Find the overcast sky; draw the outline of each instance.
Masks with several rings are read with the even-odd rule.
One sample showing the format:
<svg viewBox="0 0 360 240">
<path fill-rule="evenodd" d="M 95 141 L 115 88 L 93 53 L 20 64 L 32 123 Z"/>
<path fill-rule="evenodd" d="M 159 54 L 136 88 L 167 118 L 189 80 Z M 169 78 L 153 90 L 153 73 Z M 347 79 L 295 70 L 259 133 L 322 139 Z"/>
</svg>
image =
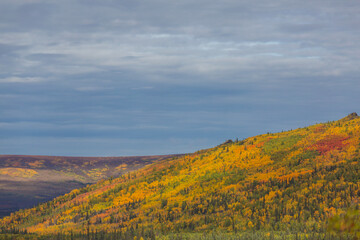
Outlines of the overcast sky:
<svg viewBox="0 0 360 240">
<path fill-rule="evenodd" d="M 94 156 L 112 156 L 184 153 L 214 146 L 228 139 L 244 138 L 262 133 L 293 129 L 320 122 L 339 119 L 352 112 L 360 111 L 360 0 L 257 0 L 253 1 L 243 0 L 182 0 L 178 1 L 158 0 L 141 1 L 103 0 L 0 0 L 0 154 L 20 154 Z"/>
</svg>

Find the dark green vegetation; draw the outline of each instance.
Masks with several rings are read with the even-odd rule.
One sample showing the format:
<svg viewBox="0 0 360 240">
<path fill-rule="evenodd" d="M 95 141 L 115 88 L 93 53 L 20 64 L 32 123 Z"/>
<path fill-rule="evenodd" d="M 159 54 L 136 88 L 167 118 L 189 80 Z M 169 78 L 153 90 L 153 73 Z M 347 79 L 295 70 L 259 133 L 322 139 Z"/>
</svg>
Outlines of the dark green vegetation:
<svg viewBox="0 0 360 240">
<path fill-rule="evenodd" d="M 136 157 L 67 157 L 43 156 L 6 155 L 0 155 L 0 218 L 20 209 L 32 207 L 41 202 L 49 201 L 55 197 L 69 192 L 74 189 L 84 187 L 88 184 L 94 183 L 101 179 L 112 177 L 117 177 L 123 174 L 143 167 L 156 161 L 174 157 L 179 155 L 150 156 Z"/>
<path fill-rule="evenodd" d="M 354 240 L 354 235 L 345 233 L 340 235 L 332 233 L 305 233 L 283 232 L 279 232 L 273 231 L 269 232 L 257 231 L 248 231 L 239 233 L 219 232 L 189 233 L 176 233 L 162 234 L 152 230 L 145 231 L 142 229 L 129 229 L 124 232 L 122 231 L 112 231 L 114 232 L 99 231 L 84 233 L 70 233 L 68 234 L 60 233 L 48 235 L 41 235 L 41 236 L 34 234 L 18 233 L 14 234 L 8 233 L 0 234 L 0 240 L 71 240 L 75 239 L 80 240 L 144 240 L 218 240 L 285 240 L 283 239 L 292 240 Z"/>
</svg>

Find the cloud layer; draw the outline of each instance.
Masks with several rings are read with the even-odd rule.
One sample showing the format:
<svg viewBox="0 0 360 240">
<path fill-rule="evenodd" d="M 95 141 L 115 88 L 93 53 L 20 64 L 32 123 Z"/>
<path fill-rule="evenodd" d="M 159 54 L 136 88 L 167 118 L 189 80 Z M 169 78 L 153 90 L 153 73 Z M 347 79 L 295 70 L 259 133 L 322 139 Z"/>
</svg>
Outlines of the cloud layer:
<svg viewBox="0 0 360 240">
<path fill-rule="evenodd" d="M 73 1 L 5 0 L 0 3 L 0 153 L 10 154 L 93 155 L 138 155 L 188 152 L 215 145 L 229 138 L 241 138 L 270 131 L 279 131 L 303 126 L 317 122 L 338 119 L 350 112 L 358 111 L 360 82 L 359 78 L 360 50 L 360 4 L 358 0 L 340 1 L 243 1 L 227 0 L 222 2 L 209 0 L 171 2 L 160 0 L 145 1 L 81 0 Z"/>
</svg>

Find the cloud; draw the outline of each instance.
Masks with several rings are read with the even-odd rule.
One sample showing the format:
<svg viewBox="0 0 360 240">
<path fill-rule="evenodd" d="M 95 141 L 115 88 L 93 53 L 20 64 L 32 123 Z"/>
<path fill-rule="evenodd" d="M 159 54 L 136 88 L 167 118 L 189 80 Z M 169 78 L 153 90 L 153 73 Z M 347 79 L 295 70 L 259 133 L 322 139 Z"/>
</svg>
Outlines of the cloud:
<svg viewBox="0 0 360 240">
<path fill-rule="evenodd" d="M 240 1 L 227 1 L 225 5 L 209 0 L 204 8 L 204 2 L 194 4 L 187 1 L 173 5 L 159 0 L 151 3 L 117 3 L 110 1 L 99 3 L 91 1 L 85 7 L 83 1 L 75 1 L 70 5 L 68 1 L 45 4 L 41 2 L 26 4 L 10 9 L 15 16 L 24 8 L 48 13 L 43 15 L 48 18 L 45 25 L 39 25 L 37 17 L 30 17 L 30 27 L 20 22 L 16 23 L 6 22 L 24 28 L 14 32 L 5 32 L 2 42 L 30 48 L 18 54 L 17 70 L 25 74 L 35 67 L 47 74 L 66 75 L 108 71 L 110 69 L 135 71 L 144 75 L 148 81 L 176 81 L 166 77 L 170 74 L 192 75 L 200 81 L 213 81 L 215 76 L 219 76 L 214 81 L 229 81 L 226 77 L 226 72 L 242 74 L 258 69 L 256 72 L 263 71 L 262 66 L 266 65 L 280 69 L 296 68 L 294 75 L 307 74 L 310 67 L 315 76 L 328 71 L 330 59 L 345 53 L 353 59 L 343 59 L 343 64 L 336 66 L 337 72 L 344 73 L 355 70 L 359 59 L 358 55 L 350 53 L 347 49 L 356 49 L 358 44 L 353 38 L 358 38 L 350 32 L 339 34 L 340 29 L 346 31 L 355 24 L 352 16 L 340 18 L 335 13 L 344 14 L 355 9 L 357 5 L 341 4 L 331 1 L 325 4 L 317 1 L 310 4 L 291 4 L 281 1 L 274 3 L 263 2 L 251 3 Z M 337 39 L 350 37 L 349 41 L 344 41 L 350 46 L 344 47 Z M 313 56 L 319 59 L 314 65 Z M 83 14 L 74 14 L 78 10 Z M 332 18 L 328 18 L 326 14 L 331 14 Z M 251 75 L 243 78 L 251 79 Z M 182 83 L 188 81 L 182 78 Z M 320 11 L 317 15 L 316 8 Z"/>
<path fill-rule="evenodd" d="M 126 148 L 142 151 L 136 142 L 147 144 L 147 152 L 165 152 L 163 142 L 171 143 L 170 139 L 182 139 L 171 142 L 179 145 L 178 148 L 165 147 L 181 152 L 217 144 L 233 136 L 243 137 L 284 128 L 292 128 L 310 123 L 315 119 L 319 121 L 339 118 L 356 110 L 359 99 L 360 30 L 358 26 L 360 1 L 317 0 L 304 2 L 283 0 L 273 1 L 200 0 L 195 2 L 188 0 L 175 2 L 162 0 L 145 1 L 81 0 L 46 1 L 42 0 L 5 0 L 0 2 L 0 115 L 3 121 L 11 125 L 3 125 L 0 132 L 5 139 L 12 137 L 24 140 L 25 146 L 15 146 L 17 153 L 29 151 L 31 137 L 44 144 L 47 138 L 52 137 L 51 149 L 55 149 L 57 141 L 63 145 L 63 152 L 81 154 L 101 152 L 101 148 L 115 139 L 132 139 L 117 155 L 124 153 Z M 84 140 L 77 150 L 65 141 L 70 138 Z M 0 148 L 2 152 L 15 148 L 5 141 Z M 98 138 L 101 143 L 97 148 L 93 141 Z M 117 144 L 110 144 L 114 149 Z"/>
<path fill-rule="evenodd" d="M 141 87 L 134 87 L 130 89 L 132 90 L 150 90 L 155 88 L 151 86 L 143 86 Z"/>
<path fill-rule="evenodd" d="M 37 77 L 20 77 L 12 76 L 14 77 L 9 77 L 0 79 L 0 83 L 37 83 L 41 82 L 46 81 L 45 79 Z"/>
<path fill-rule="evenodd" d="M 111 89 L 112 88 L 107 88 L 95 86 L 84 86 L 80 87 L 74 88 L 78 91 L 90 92 L 95 91 L 99 91 Z"/>
</svg>

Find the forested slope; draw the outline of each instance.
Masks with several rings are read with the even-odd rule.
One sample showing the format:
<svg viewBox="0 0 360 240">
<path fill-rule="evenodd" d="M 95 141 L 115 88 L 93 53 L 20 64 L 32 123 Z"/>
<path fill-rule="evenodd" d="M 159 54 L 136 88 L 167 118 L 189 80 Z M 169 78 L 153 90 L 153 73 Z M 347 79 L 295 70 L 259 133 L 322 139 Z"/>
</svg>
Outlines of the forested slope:
<svg viewBox="0 0 360 240">
<path fill-rule="evenodd" d="M 28 208 L 62 195 L 68 193 L 74 189 L 80 188 L 111 176 L 117 177 L 128 172 L 138 169 L 157 161 L 175 157 L 179 155 L 143 156 L 119 157 L 75 157 L 53 156 L 12 155 L 0 155 L 0 218 L 22 208 Z"/>
<path fill-rule="evenodd" d="M 0 223 L 3 229 L 17 228 L 42 234 L 61 232 L 114 231 L 127 230 L 138 231 L 186 232 L 210 230 L 236 231 L 251 229 L 274 230 L 292 230 L 301 232 L 322 231 L 329 217 L 335 214 L 343 212 L 349 207 L 359 205 L 360 187 L 359 164 L 360 152 L 360 119 L 356 114 L 352 114 L 338 121 L 319 124 L 286 132 L 260 135 L 239 141 L 229 141 L 216 147 L 180 157 L 155 163 L 140 170 L 132 172 L 119 178 L 103 180 L 94 185 L 79 189 L 34 208 L 19 211 L 2 219 Z"/>
</svg>

